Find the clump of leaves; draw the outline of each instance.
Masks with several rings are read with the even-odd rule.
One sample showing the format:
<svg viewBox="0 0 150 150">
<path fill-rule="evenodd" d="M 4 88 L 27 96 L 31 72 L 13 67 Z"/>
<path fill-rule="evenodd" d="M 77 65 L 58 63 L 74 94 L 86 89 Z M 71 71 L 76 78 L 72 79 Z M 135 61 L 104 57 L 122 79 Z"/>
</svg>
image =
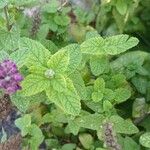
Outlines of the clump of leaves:
<svg viewBox="0 0 150 150">
<path fill-rule="evenodd" d="M 41 19 L 40 26 L 33 41 L 27 33 L 27 27 L 30 23 L 26 22 L 22 22 L 21 18 L 23 15 L 21 7 L 25 8 L 29 6 L 39 6 L 40 2 L 35 0 L 27 1 L 17 1 L 13 0 L 2 4 L 2 10 L 5 6 L 5 12 L 11 16 L 15 11 L 13 5 L 21 14 L 16 12 L 16 18 L 11 20 L 6 17 L 2 22 L 12 28 L 1 28 L 0 47 L 0 64 L 5 60 L 12 60 L 24 78 L 20 85 L 23 88 L 19 91 L 15 91 L 10 94 L 10 99 L 20 112 L 22 117 L 16 119 L 15 124 L 18 127 L 23 138 L 22 144 L 22 148 L 28 148 L 34 150 L 41 148 L 48 149 L 72 150 L 89 149 L 104 150 L 109 148 L 136 149 L 144 149 L 143 147 L 150 148 L 149 143 L 149 127 L 147 122 L 149 122 L 149 97 L 150 93 L 149 89 L 150 71 L 149 69 L 150 57 L 149 53 L 137 50 L 133 51 L 127 51 L 136 47 L 139 42 L 138 38 L 123 34 L 105 37 L 101 37 L 96 30 L 88 32 L 84 38 L 78 43 L 73 43 L 69 42 L 63 46 L 59 45 L 59 49 L 49 38 L 53 30 L 55 42 L 58 34 L 66 32 L 71 19 L 67 15 L 70 8 L 64 7 L 60 7 L 58 1 L 53 0 L 52 2 L 46 1 L 42 3 L 40 10 Z M 87 24 L 92 21 L 84 22 L 79 16 L 81 10 L 75 9 L 75 13 L 81 24 Z M 121 10 L 117 1 L 116 9 L 121 15 L 127 12 L 125 5 Z M 106 131 L 111 132 L 109 135 L 103 136 Z M 5 70 L 5 74 L 9 74 L 9 70 Z M 18 25 L 13 24 L 15 21 Z"/>
</svg>

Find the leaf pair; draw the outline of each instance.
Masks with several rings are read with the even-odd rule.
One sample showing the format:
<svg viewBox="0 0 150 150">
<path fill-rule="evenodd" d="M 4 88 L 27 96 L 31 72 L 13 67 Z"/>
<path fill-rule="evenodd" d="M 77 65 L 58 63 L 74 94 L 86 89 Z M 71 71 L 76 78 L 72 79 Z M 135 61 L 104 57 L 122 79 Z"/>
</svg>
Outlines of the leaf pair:
<svg viewBox="0 0 150 150">
<path fill-rule="evenodd" d="M 69 73 L 70 74 L 75 71 L 79 64 L 81 59 L 81 55 L 79 47 L 77 44 L 73 44 L 62 49 L 57 52 L 53 55 L 51 55 L 49 51 L 39 43 L 32 40 L 26 39 L 25 40 L 22 44 L 23 49 L 26 49 L 29 53 L 27 64 L 31 73 L 25 79 L 22 83 L 23 91 L 22 89 L 22 94 L 26 96 L 29 96 L 34 95 L 43 91 L 46 91 L 46 93 L 50 100 L 51 101 L 61 108 L 66 112 L 70 114 L 75 115 L 79 114 L 80 110 L 80 98 L 77 93 L 72 81 L 67 77 Z"/>
</svg>

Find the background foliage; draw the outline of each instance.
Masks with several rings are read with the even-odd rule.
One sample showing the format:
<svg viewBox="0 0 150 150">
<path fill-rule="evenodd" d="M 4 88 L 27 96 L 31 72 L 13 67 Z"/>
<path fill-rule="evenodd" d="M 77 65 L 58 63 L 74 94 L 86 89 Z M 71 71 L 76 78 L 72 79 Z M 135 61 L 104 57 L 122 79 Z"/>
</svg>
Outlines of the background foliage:
<svg viewBox="0 0 150 150">
<path fill-rule="evenodd" d="M 150 63 L 150 56 L 149 52 L 150 44 L 150 15 L 150 0 L 144 0 L 72 0 L 68 1 L 50 0 L 0 0 L 0 62 L 6 59 L 11 59 L 16 63 L 24 78 L 21 84 L 22 90 L 10 96 L 13 107 L 19 113 L 19 117 L 15 118 L 15 126 L 18 127 L 23 138 L 21 146 L 23 150 L 27 149 L 34 150 L 43 149 L 48 150 L 52 149 L 65 150 L 82 150 L 86 149 L 93 150 L 146 150 L 150 149 L 150 129 L 149 125 L 150 119 L 150 71 L 149 67 Z M 7 138 L 7 131 L 2 126 L 1 139 L 1 143 Z"/>
</svg>

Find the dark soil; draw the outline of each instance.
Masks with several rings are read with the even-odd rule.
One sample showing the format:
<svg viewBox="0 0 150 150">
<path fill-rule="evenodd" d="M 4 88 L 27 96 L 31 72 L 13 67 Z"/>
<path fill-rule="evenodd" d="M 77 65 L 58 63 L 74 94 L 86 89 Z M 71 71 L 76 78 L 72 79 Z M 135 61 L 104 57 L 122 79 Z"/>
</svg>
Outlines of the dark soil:
<svg viewBox="0 0 150 150">
<path fill-rule="evenodd" d="M 0 144 L 0 150 L 20 150 L 21 140 L 22 139 L 20 133 L 19 129 L 15 126 L 15 121 L 20 115 L 15 107 L 13 107 L 12 103 L 11 103 L 9 95 L 6 95 L 6 94 L 1 98 L 0 99 L 0 139 L 2 138 L 3 134 L 2 129 L 4 130 L 7 135 L 7 140 L 3 143 Z"/>
</svg>

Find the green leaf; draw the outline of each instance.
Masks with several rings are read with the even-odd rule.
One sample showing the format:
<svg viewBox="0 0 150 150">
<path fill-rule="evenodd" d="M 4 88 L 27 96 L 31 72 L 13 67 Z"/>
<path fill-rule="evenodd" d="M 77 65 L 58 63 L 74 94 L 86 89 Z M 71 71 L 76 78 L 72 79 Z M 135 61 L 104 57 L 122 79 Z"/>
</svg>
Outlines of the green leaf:
<svg viewBox="0 0 150 150">
<path fill-rule="evenodd" d="M 93 143 L 93 137 L 89 134 L 87 133 L 83 133 L 79 135 L 79 139 L 82 145 L 85 149 L 90 149 Z"/>
<path fill-rule="evenodd" d="M 117 0 L 116 4 L 116 8 L 118 12 L 122 15 L 125 15 L 127 10 L 127 5 L 126 1 L 122 0 Z"/>
<path fill-rule="evenodd" d="M 21 6 L 28 5 L 32 6 L 30 5 L 32 4 L 36 5 L 34 4 L 37 3 L 37 0 L 29 0 L 23 1 L 25 0 L 18 0 L 20 1 L 16 0 L 8 0 L 16 6 Z"/>
<path fill-rule="evenodd" d="M 105 39 L 106 45 L 105 44 L 106 48 L 107 54 L 114 55 L 122 53 L 136 46 L 139 42 L 139 40 L 137 38 L 133 37 L 129 37 L 129 35 L 123 34 L 119 34 L 121 35 L 111 36 L 113 37 L 108 37 Z"/>
<path fill-rule="evenodd" d="M 70 74 L 74 72 L 80 64 L 82 59 L 82 54 L 80 48 L 78 44 L 71 44 L 61 49 L 62 50 L 66 50 L 68 52 L 69 56 L 69 62 L 67 70 L 67 73 Z"/>
<path fill-rule="evenodd" d="M 23 81 L 21 85 L 22 86 L 22 90 L 21 93 L 26 96 L 29 96 L 34 95 L 43 91 L 46 89 L 50 88 L 51 86 L 51 84 L 49 80 L 42 76 L 35 74 L 37 75 L 31 74 L 27 76 Z"/>
<path fill-rule="evenodd" d="M 74 87 L 73 82 L 68 78 L 66 78 L 67 87 L 65 92 L 64 90 L 62 93 L 61 93 L 51 89 L 47 89 L 46 92 L 47 95 L 50 100 L 51 101 L 53 102 L 65 112 L 67 113 L 75 116 L 79 114 L 80 112 L 81 107 L 80 100 L 79 96 L 78 96 L 77 92 Z"/>
<path fill-rule="evenodd" d="M 55 73 L 61 73 L 61 74 L 65 72 L 67 69 L 69 62 L 69 56 L 67 52 L 63 50 L 61 50 L 59 51 L 53 55 L 51 57 L 47 64 L 50 69 L 54 70 Z"/>
<path fill-rule="evenodd" d="M 90 129 L 93 130 L 98 130 L 103 123 L 104 116 L 101 114 L 90 114 L 86 115 L 83 115 L 78 117 L 73 120 L 70 121 L 68 125 L 70 132 L 74 134 L 77 134 L 79 130 L 81 127 L 84 128 Z"/>
<path fill-rule="evenodd" d="M 66 15 L 62 14 L 60 15 L 55 15 L 54 19 L 55 23 L 61 26 L 67 26 L 70 22 L 70 18 Z"/>
<path fill-rule="evenodd" d="M 29 59 L 27 59 L 29 55 L 29 51 L 21 49 L 20 49 L 16 51 L 12 53 L 11 53 L 10 57 L 16 64 L 18 68 L 20 68 L 26 64 L 27 64 L 27 60 Z"/>
<path fill-rule="evenodd" d="M 115 96 L 115 92 L 113 90 L 106 88 L 105 89 L 103 94 L 104 94 L 103 100 L 110 101 L 114 100 Z"/>
<path fill-rule="evenodd" d="M 104 39 L 101 37 L 92 38 L 88 40 L 87 40 L 81 44 L 81 51 L 84 53 L 95 55 L 104 55 L 102 54 L 107 55 L 105 54 L 114 55 L 119 54 L 124 52 L 129 49 L 137 45 L 139 41 L 137 40 L 139 39 L 132 37 L 127 36 L 129 35 L 125 35 L 121 34 L 123 35 L 118 35 L 106 38 L 107 39 Z"/>
<path fill-rule="evenodd" d="M 62 150 L 74 150 L 76 148 L 76 144 L 70 143 L 68 144 L 64 144 L 61 149 Z"/>
<path fill-rule="evenodd" d="M 71 74 L 70 74 L 69 78 L 72 80 L 75 87 L 77 91 L 77 92 L 82 100 L 85 100 L 87 96 L 87 92 L 86 89 L 85 84 L 79 72 L 75 71 L 77 72 L 75 72 Z"/>
<path fill-rule="evenodd" d="M 115 90 L 115 100 L 117 103 L 121 103 L 125 101 L 131 97 L 131 91 L 129 89 L 125 88 L 119 88 Z"/>
<path fill-rule="evenodd" d="M 86 93 L 86 99 L 85 100 L 91 101 L 92 97 L 91 98 L 93 91 L 94 91 L 93 86 L 88 86 L 86 87 L 86 91 L 87 95 Z"/>
<path fill-rule="evenodd" d="M 140 67 L 143 65 L 144 61 L 148 55 L 147 53 L 140 51 L 135 51 L 137 52 L 133 51 L 135 52 L 129 52 L 122 55 L 118 58 L 112 62 L 111 63 L 111 68 L 113 72 L 118 72 L 124 74 L 128 79 L 134 76 L 136 72 L 138 72 Z"/>
<path fill-rule="evenodd" d="M 105 89 L 105 83 L 104 79 L 99 77 L 99 78 L 96 79 L 94 83 L 94 91 L 101 91 L 103 93 Z"/>
<path fill-rule="evenodd" d="M 2 30 L 1 28 L 0 32 L 0 36 L 1 34 L 0 39 L 0 50 L 10 51 L 14 51 L 14 50 L 18 49 L 19 45 L 20 35 L 19 31 L 16 31 L 18 30 L 14 28 L 10 31 Z"/>
<path fill-rule="evenodd" d="M 144 134 L 140 136 L 140 140 L 139 140 L 142 146 L 143 145 L 145 147 L 150 148 L 150 132 L 146 132 L 148 133 L 144 133 Z"/>
<path fill-rule="evenodd" d="M 45 67 L 47 66 L 47 62 L 49 59 L 51 55 L 50 51 L 45 48 L 40 42 L 32 40 L 33 39 L 26 38 L 22 38 L 20 42 L 20 49 L 24 50 L 24 52 L 28 51 L 29 52 L 28 61 L 28 66 L 45 66 Z"/>
<path fill-rule="evenodd" d="M 140 77 L 133 77 L 132 80 L 133 85 L 135 86 L 138 92 L 142 94 L 146 94 L 147 90 L 148 83 L 147 85 L 148 81 L 146 78 Z"/>
<path fill-rule="evenodd" d="M 138 118 L 144 116 L 146 114 L 147 110 L 147 105 L 145 99 L 146 98 L 136 98 L 134 102 L 133 101 L 132 111 L 132 115 L 134 118 Z"/>
<path fill-rule="evenodd" d="M 19 118 L 15 121 L 15 124 L 21 131 L 22 136 L 26 136 L 27 135 L 29 131 L 28 128 L 30 127 L 31 123 L 31 116 L 29 114 L 25 114 L 23 117 Z"/>
<path fill-rule="evenodd" d="M 37 150 L 40 144 L 43 142 L 44 138 L 44 137 L 41 130 L 36 124 L 32 124 L 29 128 L 29 134 L 32 136 L 29 141 L 31 149 L 33 150 Z"/>
<path fill-rule="evenodd" d="M 125 120 L 122 118 L 118 116 L 111 116 L 110 118 L 110 122 L 111 120 L 114 125 L 114 128 L 117 133 L 132 134 L 134 134 L 139 132 L 138 128 L 129 120 Z"/>
<path fill-rule="evenodd" d="M 56 32 L 57 32 L 57 31 L 59 27 L 54 21 L 53 18 L 48 19 L 50 20 L 45 20 L 48 21 L 48 24 L 51 31 Z"/>
<path fill-rule="evenodd" d="M 42 124 L 49 123 L 57 124 L 60 123 L 67 123 L 68 121 L 68 116 L 67 118 L 68 114 L 64 114 L 63 111 L 62 111 L 58 108 L 53 110 L 49 113 L 46 113 L 42 118 Z"/>
<path fill-rule="evenodd" d="M 8 3 L 8 0 L 1 0 L 0 3 L 0 9 L 4 8 Z"/>
<path fill-rule="evenodd" d="M 99 31 L 93 30 L 95 31 L 90 31 L 86 33 L 86 40 L 91 39 L 89 38 L 99 37 L 101 35 L 97 32 Z"/>
<path fill-rule="evenodd" d="M 109 71 L 109 62 L 107 57 L 105 56 L 94 56 L 96 57 L 91 57 L 90 61 L 90 65 L 92 73 L 96 76 L 98 76 L 106 71 Z"/>
<path fill-rule="evenodd" d="M 129 83 L 126 81 L 126 77 L 122 74 L 116 74 L 110 77 L 112 78 L 106 82 L 106 87 L 107 87 L 114 90 L 117 88 L 123 87 Z"/>
<path fill-rule="evenodd" d="M 113 105 L 111 104 L 112 103 L 107 100 L 106 99 L 103 103 L 103 110 L 109 112 L 113 107 Z"/>
<path fill-rule="evenodd" d="M 45 142 L 47 147 L 50 148 L 58 148 L 59 146 L 59 141 L 56 139 L 46 139 Z"/>
<path fill-rule="evenodd" d="M 30 97 L 23 97 L 18 91 L 15 95 L 14 93 L 11 97 L 11 100 L 16 107 L 22 112 L 25 113 L 29 107 L 30 103 Z"/>
<path fill-rule="evenodd" d="M 51 0 L 50 3 L 47 4 L 42 7 L 42 10 L 49 13 L 56 13 L 59 6 L 59 2 L 56 0 Z"/>
<path fill-rule="evenodd" d="M 62 91 L 66 90 L 66 85 L 67 87 L 66 82 L 66 80 L 64 76 L 62 75 L 56 75 L 51 81 L 54 91 L 55 90 L 59 92 L 64 92 Z"/>
<path fill-rule="evenodd" d="M 47 24 L 42 24 L 39 28 L 37 33 L 36 36 L 38 40 L 39 41 L 43 40 L 47 40 L 46 38 L 48 33 L 49 33 L 49 25 Z M 48 40 L 48 41 L 49 41 L 50 40 Z M 41 44 L 42 44 L 42 43 L 41 42 Z"/>
<path fill-rule="evenodd" d="M 57 52 L 58 51 L 58 47 L 50 40 L 44 39 L 42 39 L 41 43 L 42 41 L 42 43 L 52 54 Z"/>
<path fill-rule="evenodd" d="M 4 60 L 9 59 L 9 57 L 10 57 L 8 53 L 2 50 L 1 52 L 0 50 L 0 62 L 2 62 Z"/>
<path fill-rule="evenodd" d="M 96 92 L 93 92 L 92 95 L 92 99 L 94 102 L 98 102 L 102 100 L 103 98 L 103 93 L 100 91 Z"/>
<path fill-rule="evenodd" d="M 85 103 L 87 106 L 89 108 L 95 112 L 96 113 L 103 113 L 104 112 L 103 108 L 103 104 L 102 101 L 98 102 L 89 101 L 85 101 Z"/>
<path fill-rule="evenodd" d="M 140 150 L 140 146 L 130 137 L 125 137 L 123 143 L 124 141 L 123 146 L 123 150 Z"/>
</svg>

